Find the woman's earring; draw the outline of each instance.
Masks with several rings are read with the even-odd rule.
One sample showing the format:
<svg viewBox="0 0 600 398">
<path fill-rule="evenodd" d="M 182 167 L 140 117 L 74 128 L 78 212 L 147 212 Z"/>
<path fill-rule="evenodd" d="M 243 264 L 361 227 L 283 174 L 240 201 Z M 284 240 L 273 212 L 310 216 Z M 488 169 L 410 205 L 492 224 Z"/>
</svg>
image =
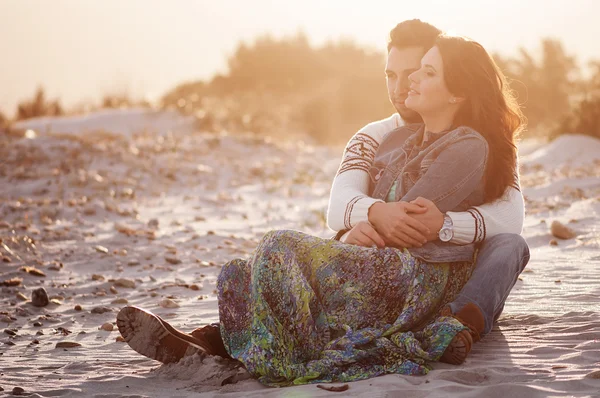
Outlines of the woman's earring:
<svg viewBox="0 0 600 398">
<path fill-rule="evenodd" d="M 456 104 L 456 98 L 452 98 L 451 97 L 450 102 L 454 104 L 455 102 Z"/>
</svg>

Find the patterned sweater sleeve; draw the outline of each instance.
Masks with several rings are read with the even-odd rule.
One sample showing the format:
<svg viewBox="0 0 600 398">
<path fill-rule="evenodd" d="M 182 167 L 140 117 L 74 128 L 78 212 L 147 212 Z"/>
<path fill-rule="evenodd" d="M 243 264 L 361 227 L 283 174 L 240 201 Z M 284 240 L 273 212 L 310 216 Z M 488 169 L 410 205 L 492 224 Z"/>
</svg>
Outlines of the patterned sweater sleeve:
<svg viewBox="0 0 600 398">
<path fill-rule="evenodd" d="M 451 242 L 457 244 L 468 244 L 474 242 L 481 242 L 487 237 L 491 237 L 503 233 L 521 234 L 524 222 L 524 198 L 518 186 L 507 188 L 503 197 L 493 202 L 473 207 L 464 212 L 447 212 L 452 219 L 454 226 L 454 236 Z"/>
<path fill-rule="evenodd" d="M 371 123 L 360 130 L 351 138 L 345 148 L 341 163 L 332 184 L 327 214 L 327 224 L 333 231 L 340 231 L 350 229 L 359 222 L 368 220 L 368 211 L 371 205 L 381 201 L 368 197 L 369 183 L 368 171 L 373 162 L 375 154 L 385 134 L 403 125 L 403 122 L 399 115 L 395 114 L 386 119 Z"/>
</svg>

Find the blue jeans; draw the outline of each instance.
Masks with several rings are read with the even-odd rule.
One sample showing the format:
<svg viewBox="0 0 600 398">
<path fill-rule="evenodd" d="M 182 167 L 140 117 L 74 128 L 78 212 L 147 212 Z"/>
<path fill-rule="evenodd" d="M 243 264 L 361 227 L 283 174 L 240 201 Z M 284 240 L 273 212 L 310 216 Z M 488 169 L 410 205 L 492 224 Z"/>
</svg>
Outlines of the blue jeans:
<svg viewBox="0 0 600 398">
<path fill-rule="evenodd" d="M 499 234 L 483 241 L 479 249 L 475 268 L 471 277 L 457 297 L 450 305 L 453 313 L 457 312 L 467 303 L 472 302 L 480 308 L 485 320 L 485 328 L 483 334 L 489 333 L 502 311 L 507 298 L 518 277 L 528 263 L 530 257 L 529 248 L 523 237 L 515 234 Z"/>
</svg>

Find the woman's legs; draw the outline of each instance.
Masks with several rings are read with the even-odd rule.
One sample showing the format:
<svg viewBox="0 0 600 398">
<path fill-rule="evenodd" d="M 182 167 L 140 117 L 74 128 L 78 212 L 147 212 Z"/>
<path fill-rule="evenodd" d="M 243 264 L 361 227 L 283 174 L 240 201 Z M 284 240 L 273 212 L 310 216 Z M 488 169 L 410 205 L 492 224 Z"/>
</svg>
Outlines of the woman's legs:
<svg viewBox="0 0 600 398">
<path fill-rule="evenodd" d="M 207 326 L 188 335 L 175 330 L 159 318 L 155 334 L 142 344 L 156 346 L 177 344 L 183 340 L 187 346 L 202 346 L 204 350 L 218 355 L 229 354 L 242 361 L 255 376 L 268 375 L 263 381 L 269 383 L 282 378 L 288 381 L 314 374 L 342 371 L 349 380 L 390 372 L 409 374 L 421 374 L 427 370 L 424 360 L 437 360 L 453 337 L 465 327 L 449 317 L 432 321 L 416 341 L 409 330 L 416 330 L 444 304 L 468 276 L 469 265 L 432 264 L 422 263 L 407 252 L 390 248 L 378 249 L 363 248 L 309 236 L 295 231 L 276 231 L 266 235 L 250 260 L 233 260 L 223 267 L 217 282 L 219 296 L 220 334 L 215 326 Z M 136 351 L 155 359 L 164 358 L 135 346 L 136 339 L 127 340 Z M 386 359 L 382 368 L 363 361 L 372 355 Z M 165 330 L 176 339 L 165 340 L 162 335 Z M 351 368 L 338 367 L 347 362 Z M 119 326 L 125 336 L 129 331 Z M 178 356 L 186 355 L 187 349 Z"/>
<path fill-rule="evenodd" d="M 423 374 L 428 370 L 424 361 L 439 359 L 454 336 L 466 328 L 455 319 L 445 317 L 426 322 L 446 303 L 456 295 L 470 274 L 471 264 L 427 264 L 413 257 L 408 252 L 390 248 L 382 249 L 364 248 L 309 236 L 295 231 L 274 231 L 264 237 L 250 261 L 224 267 L 218 281 L 221 333 L 228 351 L 233 357 L 240 360 L 252 374 L 268 384 L 296 382 L 306 383 L 311 374 L 335 378 L 339 371 L 347 381 L 389 372 L 409 374 Z M 418 339 L 409 331 L 428 325 Z"/>
</svg>

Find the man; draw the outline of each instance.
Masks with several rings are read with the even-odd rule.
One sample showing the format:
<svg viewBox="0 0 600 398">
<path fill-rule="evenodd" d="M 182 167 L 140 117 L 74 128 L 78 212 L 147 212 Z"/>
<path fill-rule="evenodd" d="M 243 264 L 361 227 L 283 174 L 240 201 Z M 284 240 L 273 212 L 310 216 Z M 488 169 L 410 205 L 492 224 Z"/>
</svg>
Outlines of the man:
<svg viewBox="0 0 600 398">
<path fill-rule="evenodd" d="M 517 180 L 514 186 L 509 188 L 501 200 L 472 208 L 465 212 L 449 212 L 443 215 L 430 200 L 419 198 L 411 203 L 386 203 L 367 196 L 370 181 L 369 170 L 380 142 L 387 133 L 407 123 L 421 122 L 420 116 L 405 106 L 404 102 L 408 95 L 410 84 L 408 76 L 420 67 L 421 58 L 433 46 L 435 39 L 441 32 L 433 26 L 418 20 L 409 20 L 398 24 L 390 33 L 386 71 L 386 78 L 389 98 L 398 113 L 386 119 L 371 123 L 354 135 L 347 144 L 341 164 L 332 186 L 327 218 L 328 226 L 338 232 L 337 238 L 347 243 L 368 246 L 420 247 L 428 241 L 439 239 L 456 244 L 481 243 L 478 253 L 476 267 L 470 280 L 459 295 L 443 312 L 447 315 L 453 314 L 471 329 L 473 342 L 490 332 L 494 322 L 502 312 L 506 298 L 529 259 L 529 250 L 523 238 L 519 235 L 522 229 L 524 216 L 524 202 Z M 471 342 L 454 339 L 442 360 L 452 363 L 462 363 L 469 351 Z"/>
</svg>

